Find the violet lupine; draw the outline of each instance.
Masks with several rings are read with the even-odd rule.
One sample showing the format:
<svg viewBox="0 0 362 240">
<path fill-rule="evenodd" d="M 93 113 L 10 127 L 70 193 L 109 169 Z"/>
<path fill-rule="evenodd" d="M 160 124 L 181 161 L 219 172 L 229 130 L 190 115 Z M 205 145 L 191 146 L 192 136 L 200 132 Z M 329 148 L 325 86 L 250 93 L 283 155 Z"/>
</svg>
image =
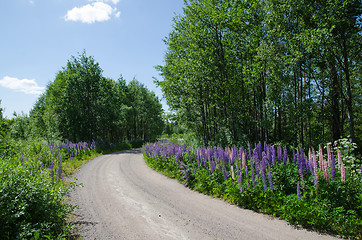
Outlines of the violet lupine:
<svg viewBox="0 0 362 240">
<path fill-rule="evenodd" d="M 301 198 L 301 196 L 300 185 L 298 181 L 297 186 L 297 198 L 300 202 Z"/>
<path fill-rule="evenodd" d="M 223 173 L 223 177 L 224 181 L 228 179 L 228 174 L 225 169 L 224 166 L 222 169 Z"/>
<path fill-rule="evenodd" d="M 284 147 L 284 157 L 283 155 L 284 159 L 284 164 L 288 165 L 288 158 L 287 149 L 288 148 Z"/>
<path fill-rule="evenodd" d="M 278 162 L 282 159 L 282 155 L 283 155 L 281 146 L 278 146 L 277 151 L 277 158 Z"/>
<path fill-rule="evenodd" d="M 54 162 L 52 161 L 50 161 L 49 164 L 48 168 L 49 170 L 49 177 L 52 178 L 53 178 L 54 174 L 54 168 L 53 170 L 54 166 Z"/>
<path fill-rule="evenodd" d="M 276 154 L 275 151 L 275 146 L 273 146 L 275 145 L 271 146 L 270 150 L 271 154 L 271 159 L 273 166 L 275 163 Z"/>
<path fill-rule="evenodd" d="M 58 165 L 57 174 L 57 178 L 58 180 L 61 179 L 62 175 L 61 170 L 62 172 L 62 158 L 60 154 L 58 157 Z"/>
<path fill-rule="evenodd" d="M 300 179 L 303 190 L 305 187 L 304 177 L 303 170 L 302 169 L 298 170 L 300 171 Z"/>
<path fill-rule="evenodd" d="M 262 162 L 261 171 L 261 176 L 264 187 L 264 190 L 267 191 L 267 186 L 265 173 L 266 171 L 265 161 L 263 158 Z"/>
<path fill-rule="evenodd" d="M 242 179 L 243 181 L 242 175 L 242 171 L 240 171 L 239 174 L 239 181 L 242 186 Z"/>
<path fill-rule="evenodd" d="M 362 181 L 362 164 L 360 168 L 361 179 Z"/>
<path fill-rule="evenodd" d="M 333 154 L 331 154 L 331 164 L 330 162 L 331 166 L 331 177 L 333 181 L 335 177 L 335 158 Z"/>
<path fill-rule="evenodd" d="M 271 171 L 270 167 L 268 173 L 269 186 L 272 191 L 275 190 L 273 188 L 273 184 Z"/>
</svg>

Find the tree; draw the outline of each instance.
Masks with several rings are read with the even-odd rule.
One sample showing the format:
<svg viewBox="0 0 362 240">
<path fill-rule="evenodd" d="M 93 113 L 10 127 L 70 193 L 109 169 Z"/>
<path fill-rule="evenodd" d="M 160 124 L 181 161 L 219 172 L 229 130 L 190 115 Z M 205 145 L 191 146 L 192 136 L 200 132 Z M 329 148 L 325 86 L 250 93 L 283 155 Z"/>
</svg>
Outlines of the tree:
<svg viewBox="0 0 362 240">
<path fill-rule="evenodd" d="M 310 1 L 269 0 L 265 1 L 255 0 L 238 1 L 234 0 L 190 0 L 185 2 L 184 12 L 175 18 L 173 29 L 165 40 L 168 49 L 165 56 L 165 65 L 156 67 L 163 79 L 156 82 L 162 89 L 165 98 L 171 109 L 190 132 L 194 132 L 202 145 L 217 144 L 228 145 L 248 141 L 254 142 L 263 141 L 267 142 L 276 141 L 298 145 L 317 146 L 320 142 L 331 141 L 350 135 L 352 141 L 360 141 L 362 137 L 361 133 L 355 134 L 356 117 L 361 115 L 354 110 L 360 107 L 360 98 L 352 95 L 358 91 L 361 68 L 360 62 L 361 28 L 360 22 L 361 8 L 361 0 L 349 0 L 341 3 L 334 0 Z"/>
<path fill-rule="evenodd" d="M 93 57 L 88 57 L 85 52 L 76 57 L 71 57 L 66 66 L 62 70 L 58 72 L 54 81 L 48 85 L 45 93 L 39 98 L 30 114 L 31 123 L 36 132 L 40 132 L 39 136 L 44 137 L 50 142 L 59 139 L 67 139 L 73 141 L 93 141 L 118 142 L 127 140 L 140 139 L 149 140 L 147 139 L 154 138 L 162 132 L 162 108 L 157 97 L 142 85 L 135 80 L 131 82 L 128 87 L 122 76 L 117 81 L 107 78 L 102 75 L 103 71 Z M 129 129 L 135 129 L 130 135 Z M 133 120 L 133 125 L 126 122 Z"/>
</svg>

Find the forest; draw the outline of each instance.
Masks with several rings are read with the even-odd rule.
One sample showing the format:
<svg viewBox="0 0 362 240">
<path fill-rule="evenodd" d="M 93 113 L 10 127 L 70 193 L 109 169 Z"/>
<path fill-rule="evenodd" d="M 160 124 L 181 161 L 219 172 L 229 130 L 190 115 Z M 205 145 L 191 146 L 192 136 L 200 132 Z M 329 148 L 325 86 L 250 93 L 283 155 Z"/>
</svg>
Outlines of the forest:
<svg viewBox="0 0 362 240">
<path fill-rule="evenodd" d="M 192 136 L 196 136 L 198 145 L 210 146 L 214 144 L 229 145 L 245 145 L 249 142 L 281 143 L 291 146 L 316 147 L 321 143 L 333 142 L 341 138 L 347 138 L 361 147 L 362 139 L 362 124 L 361 49 L 361 0 L 338 1 L 332 0 L 315 1 L 261 0 L 190 0 L 185 2 L 184 13 L 174 18 L 173 29 L 164 41 L 168 49 L 165 55 L 165 65 L 156 66 L 162 77 L 155 82 L 161 87 L 172 113 L 169 123 L 182 128 Z"/>
</svg>

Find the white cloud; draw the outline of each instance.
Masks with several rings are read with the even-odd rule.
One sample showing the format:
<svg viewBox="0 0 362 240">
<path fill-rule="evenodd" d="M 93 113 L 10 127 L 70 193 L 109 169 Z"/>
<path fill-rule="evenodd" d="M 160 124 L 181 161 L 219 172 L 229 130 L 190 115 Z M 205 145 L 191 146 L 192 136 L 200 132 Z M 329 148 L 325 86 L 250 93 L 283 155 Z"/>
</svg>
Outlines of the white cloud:
<svg viewBox="0 0 362 240">
<path fill-rule="evenodd" d="M 28 94 L 40 95 L 44 90 L 46 88 L 42 87 L 38 86 L 38 85 L 34 79 L 20 79 L 7 76 L 3 77 L 5 78 L 0 79 L 0 85 L 6 88 L 21 92 Z"/>
<path fill-rule="evenodd" d="M 119 0 L 90 0 L 88 1 L 95 2 L 111 2 L 116 5 L 117 4 L 121 1 Z"/>
<path fill-rule="evenodd" d="M 64 17 L 66 21 L 80 21 L 84 23 L 89 23 L 89 24 L 93 23 L 97 21 L 101 22 L 102 21 L 106 21 L 110 19 L 114 12 L 116 16 L 116 17 L 120 15 L 120 12 L 116 12 L 117 10 L 116 8 L 112 8 L 110 5 L 103 2 L 98 1 L 90 4 L 85 5 L 79 8 L 75 7 L 67 12 L 67 13 Z M 114 2 L 119 0 L 112 0 Z"/>
</svg>

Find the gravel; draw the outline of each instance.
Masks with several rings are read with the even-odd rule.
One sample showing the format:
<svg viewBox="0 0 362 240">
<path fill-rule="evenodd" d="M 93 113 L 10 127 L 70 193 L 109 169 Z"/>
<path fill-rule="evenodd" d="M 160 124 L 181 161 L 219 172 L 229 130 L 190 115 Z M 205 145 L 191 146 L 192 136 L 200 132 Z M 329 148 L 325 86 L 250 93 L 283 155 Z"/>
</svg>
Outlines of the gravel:
<svg viewBox="0 0 362 240">
<path fill-rule="evenodd" d="M 70 202 L 78 207 L 74 212 L 72 220 L 77 227 L 78 234 L 84 239 L 145 239 L 149 240 L 156 239 L 201 239 L 205 240 L 212 239 L 309 239 L 338 239 L 332 236 L 325 235 L 292 226 L 284 221 L 235 206 L 221 200 L 206 196 L 186 188 L 175 180 L 159 174 L 148 167 L 145 163 L 140 148 L 97 157 L 86 164 L 74 175 L 78 179 L 76 183 L 84 185 L 71 193 Z"/>
</svg>

